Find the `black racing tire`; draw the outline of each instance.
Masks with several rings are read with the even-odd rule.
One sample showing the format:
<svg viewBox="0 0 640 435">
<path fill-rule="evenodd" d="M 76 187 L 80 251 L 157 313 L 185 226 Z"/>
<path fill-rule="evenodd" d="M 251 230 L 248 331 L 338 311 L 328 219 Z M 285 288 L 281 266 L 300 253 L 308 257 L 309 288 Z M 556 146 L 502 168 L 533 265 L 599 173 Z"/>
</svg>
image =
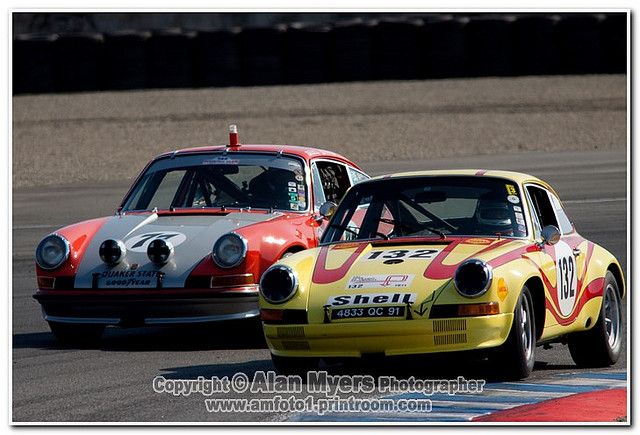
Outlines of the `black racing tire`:
<svg viewBox="0 0 640 435">
<path fill-rule="evenodd" d="M 535 318 L 531 293 L 525 285 L 522 290 L 515 309 L 511 330 L 505 343 L 500 347 L 496 357 L 496 361 L 501 368 L 500 373 L 502 373 L 504 378 L 510 380 L 516 380 L 525 378 L 529 376 L 533 369 L 535 360 L 536 336 Z"/>
<path fill-rule="evenodd" d="M 102 325 L 80 324 L 71 324 L 48 321 L 52 333 L 58 340 L 66 344 L 83 345 L 91 345 L 97 343 L 100 339 L 106 327 Z"/>
<path fill-rule="evenodd" d="M 319 358 L 313 357 L 287 357 L 271 354 L 272 362 L 278 374 L 287 375 L 299 375 L 306 379 L 306 373 L 317 369 L 319 365 Z"/>
<path fill-rule="evenodd" d="M 622 347 L 622 305 L 617 281 L 611 272 L 607 272 L 605 276 L 603 295 L 600 313 L 597 322 L 591 329 L 569 335 L 568 347 L 573 360 L 580 367 L 603 367 L 610 366 L 616 363 L 621 353 Z"/>
</svg>

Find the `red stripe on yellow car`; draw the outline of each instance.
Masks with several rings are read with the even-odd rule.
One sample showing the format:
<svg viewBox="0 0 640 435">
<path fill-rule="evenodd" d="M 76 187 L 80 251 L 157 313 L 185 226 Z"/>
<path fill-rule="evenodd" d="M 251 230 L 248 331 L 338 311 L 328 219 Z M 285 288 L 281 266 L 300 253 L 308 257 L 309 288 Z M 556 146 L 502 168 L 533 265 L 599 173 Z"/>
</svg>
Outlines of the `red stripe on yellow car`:
<svg viewBox="0 0 640 435">
<path fill-rule="evenodd" d="M 593 243 L 587 241 L 587 251 L 585 261 L 581 275 L 578 280 L 577 287 L 578 297 L 570 315 L 563 317 L 558 309 L 559 303 L 557 296 L 557 279 L 555 287 L 551 282 L 549 278 L 539 265 L 529 258 L 525 257 L 537 268 L 546 290 L 547 295 L 546 300 L 547 302 L 546 307 L 551 313 L 559 324 L 563 326 L 569 325 L 576 319 L 585 303 L 594 297 L 601 296 L 602 292 L 603 278 L 597 278 L 593 280 L 588 284 L 584 285 L 586 275 L 594 249 Z M 547 254 L 552 257 L 554 262 L 556 261 L 555 255 Z M 600 288 L 596 288 L 599 284 Z"/>
<path fill-rule="evenodd" d="M 557 296 L 557 278 L 555 286 L 551 285 L 550 281 L 541 269 L 540 272 L 547 287 L 550 299 L 553 303 L 552 310 L 554 317 L 562 319 L 574 319 L 578 302 L 577 301 L 570 315 L 565 317 L 561 314 L 559 308 L 558 310 L 559 302 Z M 589 243 L 587 249 L 586 257 L 581 276 L 578 278 L 577 287 L 578 298 L 581 298 L 584 290 L 584 281 L 590 262 L 593 252 L 593 244 Z M 558 259 L 552 256 L 554 262 Z"/>
<path fill-rule="evenodd" d="M 585 287 L 577 300 L 571 315 L 566 318 L 562 318 L 555 310 L 549 310 L 557 321 L 559 325 L 566 326 L 572 323 L 578 316 L 581 312 L 584 305 L 593 298 L 598 296 L 602 296 L 604 282 L 604 278 L 600 277 L 593 280 L 587 285 Z"/>
<path fill-rule="evenodd" d="M 464 244 L 466 239 L 460 239 L 452 242 L 437 255 L 427 267 L 424 272 L 424 277 L 428 279 L 439 280 L 446 279 L 450 279 L 459 265 L 463 260 L 450 264 L 444 264 L 445 260 L 458 245 Z M 492 244 L 479 251 L 475 255 L 479 255 L 491 250 L 495 249 L 511 241 L 507 239 L 503 239 Z"/>
<path fill-rule="evenodd" d="M 334 269 L 326 269 L 326 263 L 329 247 L 323 246 L 320 250 L 314 269 L 312 279 L 313 283 L 320 284 L 326 284 L 341 280 L 345 277 L 350 268 L 359 256 L 367 247 L 369 243 L 361 243 L 342 265 Z"/>
</svg>

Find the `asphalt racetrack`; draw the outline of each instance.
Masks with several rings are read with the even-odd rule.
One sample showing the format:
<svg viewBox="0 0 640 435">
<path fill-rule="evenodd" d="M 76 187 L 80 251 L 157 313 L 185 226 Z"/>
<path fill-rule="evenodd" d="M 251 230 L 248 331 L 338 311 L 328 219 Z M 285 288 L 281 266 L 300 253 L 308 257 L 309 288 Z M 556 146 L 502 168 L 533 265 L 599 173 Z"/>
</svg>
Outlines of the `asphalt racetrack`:
<svg viewBox="0 0 640 435">
<path fill-rule="evenodd" d="M 108 329 L 101 343 L 89 349 L 63 347 L 54 340 L 41 316 L 38 304 L 31 297 L 35 288 L 33 252 L 40 238 L 59 227 L 80 220 L 113 213 L 130 182 L 128 178 L 35 186 L 31 180 L 16 174 L 24 163 L 16 163 L 15 156 L 23 154 L 15 149 L 26 133 L 14 124 L 14 180 L 19 186 L 13 190 L 13 289 L 12 295 L 13 339 L 12 417 L 15 422 L 58 421 L 228 421 L 263 422 L 288 420 L 291 415 L 279 413 L 211 413 L 206 411 L 202 396 L 176 397 L 152 391 L 152 380 L 160 374 L 166 378 L 195 379 L 199 376 L 230 376 L 239 371 L 251 376 L 257 370 L 272 370 L 272 365 L 257 322 L 227 323 L 205 328 Z M 602 108 L 607 114 L 590 126 L 597 134 L 616 139 L 616 144 L 599 149 L 592 148 L 594 141 L 590 131 L 582 131 L 579 136 L 590 144 L 582 151 L 579 143 L 573 143 L 566 149 L 540 149 L 476 155 L 473 151 L 457 157 L 389 159 L 359 159 L 353 152 L 349 155 L 371 174 L 430 168 L 494 168 L 524 171 L 547 180 L 556 188 L 579 232 L 584 236 L 610 250 L 620 261 L 625 272 L 627 265 L 627 158 L 624 143 L 618 143 L 624 136 L 624 107 L 621 113 L 618 100 L 604 98 L 616 107 Z M 339 373 L 383 373 L 403 377 L 413 375 L 425 378 L 490 378 L 500 376 L 484 361 L 464 361 L 454 360 L 394 361 L 373 365 L 369 360 L 353 366 L 328 368 Z M 577 371 L 565 346 L 555 345 L 550 349 L 537 348 L 535 371 L 527 382 L 544 382 L 551 377 Z M 614 369 L 625 370 L 627 365 L 627 345 Z M 580 105 L 576 103 L 570 115 L 575 121 L 580 118 Z M 537 131 L 520 140 L 535 142 Z M 588 108 L 588 119 L 594 111 Z"/>
</svg>

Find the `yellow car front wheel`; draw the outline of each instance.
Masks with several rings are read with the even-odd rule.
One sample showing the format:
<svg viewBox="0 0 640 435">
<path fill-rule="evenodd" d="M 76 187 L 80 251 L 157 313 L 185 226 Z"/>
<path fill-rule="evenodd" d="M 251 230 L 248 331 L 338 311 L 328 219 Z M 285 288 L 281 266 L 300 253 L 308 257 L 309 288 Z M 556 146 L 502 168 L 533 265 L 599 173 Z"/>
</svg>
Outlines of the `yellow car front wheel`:
<svg viewBox="0 0 640 435">
<path fill-rule="evenodd" d="M 505 379 L 520 379 L 528 377 L 532 372 L 535 360 L 536 337 L 535 332 L 535 319 L 532 300 L 530 292 L 525 285 L 522 290 L 514 313 L 513 322 L 509 335 L 506 341 L 500 348 L 496 356 L 496 362 L 500 367 Z"/>
</svg>

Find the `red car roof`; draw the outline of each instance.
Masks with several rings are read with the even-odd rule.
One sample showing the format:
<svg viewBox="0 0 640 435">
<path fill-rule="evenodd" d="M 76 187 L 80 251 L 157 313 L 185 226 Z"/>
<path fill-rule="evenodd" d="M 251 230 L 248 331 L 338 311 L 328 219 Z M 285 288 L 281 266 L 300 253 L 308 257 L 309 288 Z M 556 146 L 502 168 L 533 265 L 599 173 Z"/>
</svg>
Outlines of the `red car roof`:
<svg viewBox="0 0 640 435">
<path fill-rule="evenodd" d="M 226 149 L 231 154 L 235 152 L 277 152 L 281 151 L 285 153 L 296 155 L 307 160 L 324 157 L 331 158 L 348 162 L 357 168 L 357 165 L 345 157 L 333 152 L 316 148 L 302 146 L 286 145 L 259 144 L 243 145 L 237 147 L 228 147 L 224 145 L 187 148 L 161 154 L 159 157 L 170 155 L 174 153 L 180 154 L 184 153 L 205 152 L 220 152 Z"/>
</svg>

